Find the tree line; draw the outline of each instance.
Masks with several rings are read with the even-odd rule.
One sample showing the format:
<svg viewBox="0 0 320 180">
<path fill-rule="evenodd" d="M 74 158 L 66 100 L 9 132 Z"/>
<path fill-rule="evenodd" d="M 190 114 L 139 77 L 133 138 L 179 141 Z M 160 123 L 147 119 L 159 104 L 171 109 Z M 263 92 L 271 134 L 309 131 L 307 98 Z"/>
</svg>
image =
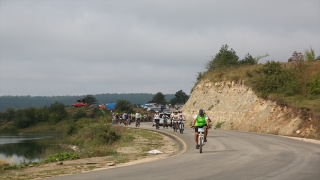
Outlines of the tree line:
<svg viewBox="0 0 320 180">
<path fill-rule="evenodd" d="M 79 96 L 81 95 L 77 96 L 0 96 L 0 111 L 3 111 L 9 107 L 11 107 L 14 109 L 33 107 L 40 108 L 40 107 L 49 106 L 53 103 L 56 102 L 60 102 L 67 106 L 72 104 L 73 103 L 77 102 L 78 99 L 81 99 L 85 97 L 85 95 Z M 105 94 L 97 94 L 93 96 L 97 99 L 97 103 L 106 104 L 111 102 L 115 102 L 120 99 L 124 99 L 129 101 L 133 104 L 141 104 L 145 103 L 149 101 L 153 98 L 154 94 L 144 93 L 130 93 L 126 94 L 109 93 Z M 174 94 L 166 94 L 165 100 L 169 102 L 173 97 L 174 99 Z"/>
<path fill-rule="evenodd" d="M 87 95 L 82 98 L 87 104 L 86 108 L 69 108 L 74 109 L 72 112 L 67 112 L 66 105 L 62 103 L 57 101 L 48 106 L 37 108 L 32 106 L 25 108 L 18 108 L 17 110 L 11 107 L 9 107 L 2 112 L 0 112 L 0 124 L 3 125 L 7 123 L 12 122 L 11 126 L 7 127 L 6 131 L 11 130 L 18 128 L 25 128 L 31 126 L 40 122 L 47 122 L 51 124 L 55 124 L 60 121 L 65 120 L 76 121 L 83 117 L 92 118 L 104 116 L 108 113 L 105 109 L 96 108 L 92 108 L 92 113 L 88 113 L 86 110 L 90 105 L 98 102 L 97 98 L 92 95 Z M 160 104 L 173 103 L 185 103 L 189 97 L 181 90 L 179 90 L 170 101 L 166 101 L 166 95 L 160 92 L 156 93 L 150 100 L 145 102 L 151 102 Z M 115 108 L 117 112 L 126 112 L 132 113 L 133 111 L 134 104 L 128 100 L 124 99 L 117 99 Z"/>
</svg>

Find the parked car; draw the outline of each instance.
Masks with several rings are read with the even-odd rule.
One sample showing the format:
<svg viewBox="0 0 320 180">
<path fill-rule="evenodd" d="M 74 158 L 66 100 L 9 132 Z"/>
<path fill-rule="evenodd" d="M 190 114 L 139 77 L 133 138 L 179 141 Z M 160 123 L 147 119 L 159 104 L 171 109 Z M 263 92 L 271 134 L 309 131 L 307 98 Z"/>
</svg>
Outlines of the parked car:
<svg viewBox="0 0 320 180">
<path fill-rule="evenodd" d="M 172 114 L 171 110 L 169 109 L 165 109 L 161 112 L 166 113 L 170 115 Z"/>
<path fill-rule="evenodd" d="M 164 113 L 159 113 L 160 117 L 159 125 L 162 126 L 163 126 L 163 117 Z M 167 119 L 167 123 L 170 128 L 171 126 L 171 121 L 170 116 L 171 112 L 170 114 L 168 113 L 165 114 L 170 118 Z M 154 127 L 156 124 L 154 119 L 153 117 L 153 122 L 152 126 Z"/>
<path fill-rule="evenodd" d="M 143 107 L 144 110 L 148 110 L 147 109 L 152 107 L 152 105 L 148 104 L 144 104 Z"/>
<path fill-rule="evenodd" d="M 78 102 L 74 103 L 70 106 L 75 107 L 83 107 L 87 104 L 82 102 L 81 102 Z"/>
<path fill-rule="evenodd" d="M 150 112 L 157 112 L 155 111 L 161 112 L 161 108 L 150 108 Z"/>
</svg>

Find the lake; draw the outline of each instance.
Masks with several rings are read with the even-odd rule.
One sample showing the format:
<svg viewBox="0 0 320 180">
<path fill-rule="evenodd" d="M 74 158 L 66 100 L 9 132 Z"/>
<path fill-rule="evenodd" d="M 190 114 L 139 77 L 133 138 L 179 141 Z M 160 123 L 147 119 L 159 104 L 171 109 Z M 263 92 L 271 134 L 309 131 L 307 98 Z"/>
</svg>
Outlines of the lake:
<svg viewBox="0 0 320 180">
<path fill-rule="evenodd" d="M 0 134 L 0 160 L 7 163 L 14 164 L 18 165 L 24 162 L 26 163 L 31 162 L 36 162 L 40 161 L 47 156 L 56 152 L 62 149 L 62 147 L 58 145 L 60 144 L 58 136 L 60 135 L 52 133 L 39 133 L 35 134 L 27 134 L 23 135 L 7 134 Z"/>
</svg>

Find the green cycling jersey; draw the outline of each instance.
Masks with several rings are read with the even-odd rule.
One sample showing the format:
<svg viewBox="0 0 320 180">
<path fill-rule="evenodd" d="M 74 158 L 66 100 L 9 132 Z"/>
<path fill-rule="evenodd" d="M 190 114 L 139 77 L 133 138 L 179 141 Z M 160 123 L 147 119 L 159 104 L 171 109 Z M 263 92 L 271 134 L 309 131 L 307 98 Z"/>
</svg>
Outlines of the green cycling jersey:
<svg viewBox="0 0 320 180">
<path fill-rule="evenodd" d="M 197 114 L 195 125 L 196 126 L 203 126 L 207 124 L 206 120 L 207 118 L 206 114 L 205 116 L 204 114 L 202 117 L 198 115 L 200 114 Z"/>
</svg>

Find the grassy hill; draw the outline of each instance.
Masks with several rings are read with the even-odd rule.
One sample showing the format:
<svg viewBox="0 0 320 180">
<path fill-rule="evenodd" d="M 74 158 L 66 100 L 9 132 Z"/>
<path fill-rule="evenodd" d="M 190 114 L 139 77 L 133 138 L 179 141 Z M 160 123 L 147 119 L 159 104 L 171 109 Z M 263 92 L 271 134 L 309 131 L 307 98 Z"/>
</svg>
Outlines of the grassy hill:
<svg viewBox="0 0 320 180">
<path fill-rule="evenodd" d="M 198 82 L 203 79 L 206 79 L 212 82 L 233 81 L 236 83 L 243 83 L 247 86 L 251 87 L 258 96 L 275 101 L 280 105 L 284 106 L 288 106 L 296 109 L 296 113 L 300 113 L 302 109 L 304 113 L 316 117 L 320 119 L 320 61 L 304 62 L 305 61 L 297 62 L 290 62 L 284 63 L 269 61 L 264 64 L 241 66 L 225 68 L 221 68 L 213 70 L 209 70 L 203 73 L 199 73 Z"/>
</svg>

